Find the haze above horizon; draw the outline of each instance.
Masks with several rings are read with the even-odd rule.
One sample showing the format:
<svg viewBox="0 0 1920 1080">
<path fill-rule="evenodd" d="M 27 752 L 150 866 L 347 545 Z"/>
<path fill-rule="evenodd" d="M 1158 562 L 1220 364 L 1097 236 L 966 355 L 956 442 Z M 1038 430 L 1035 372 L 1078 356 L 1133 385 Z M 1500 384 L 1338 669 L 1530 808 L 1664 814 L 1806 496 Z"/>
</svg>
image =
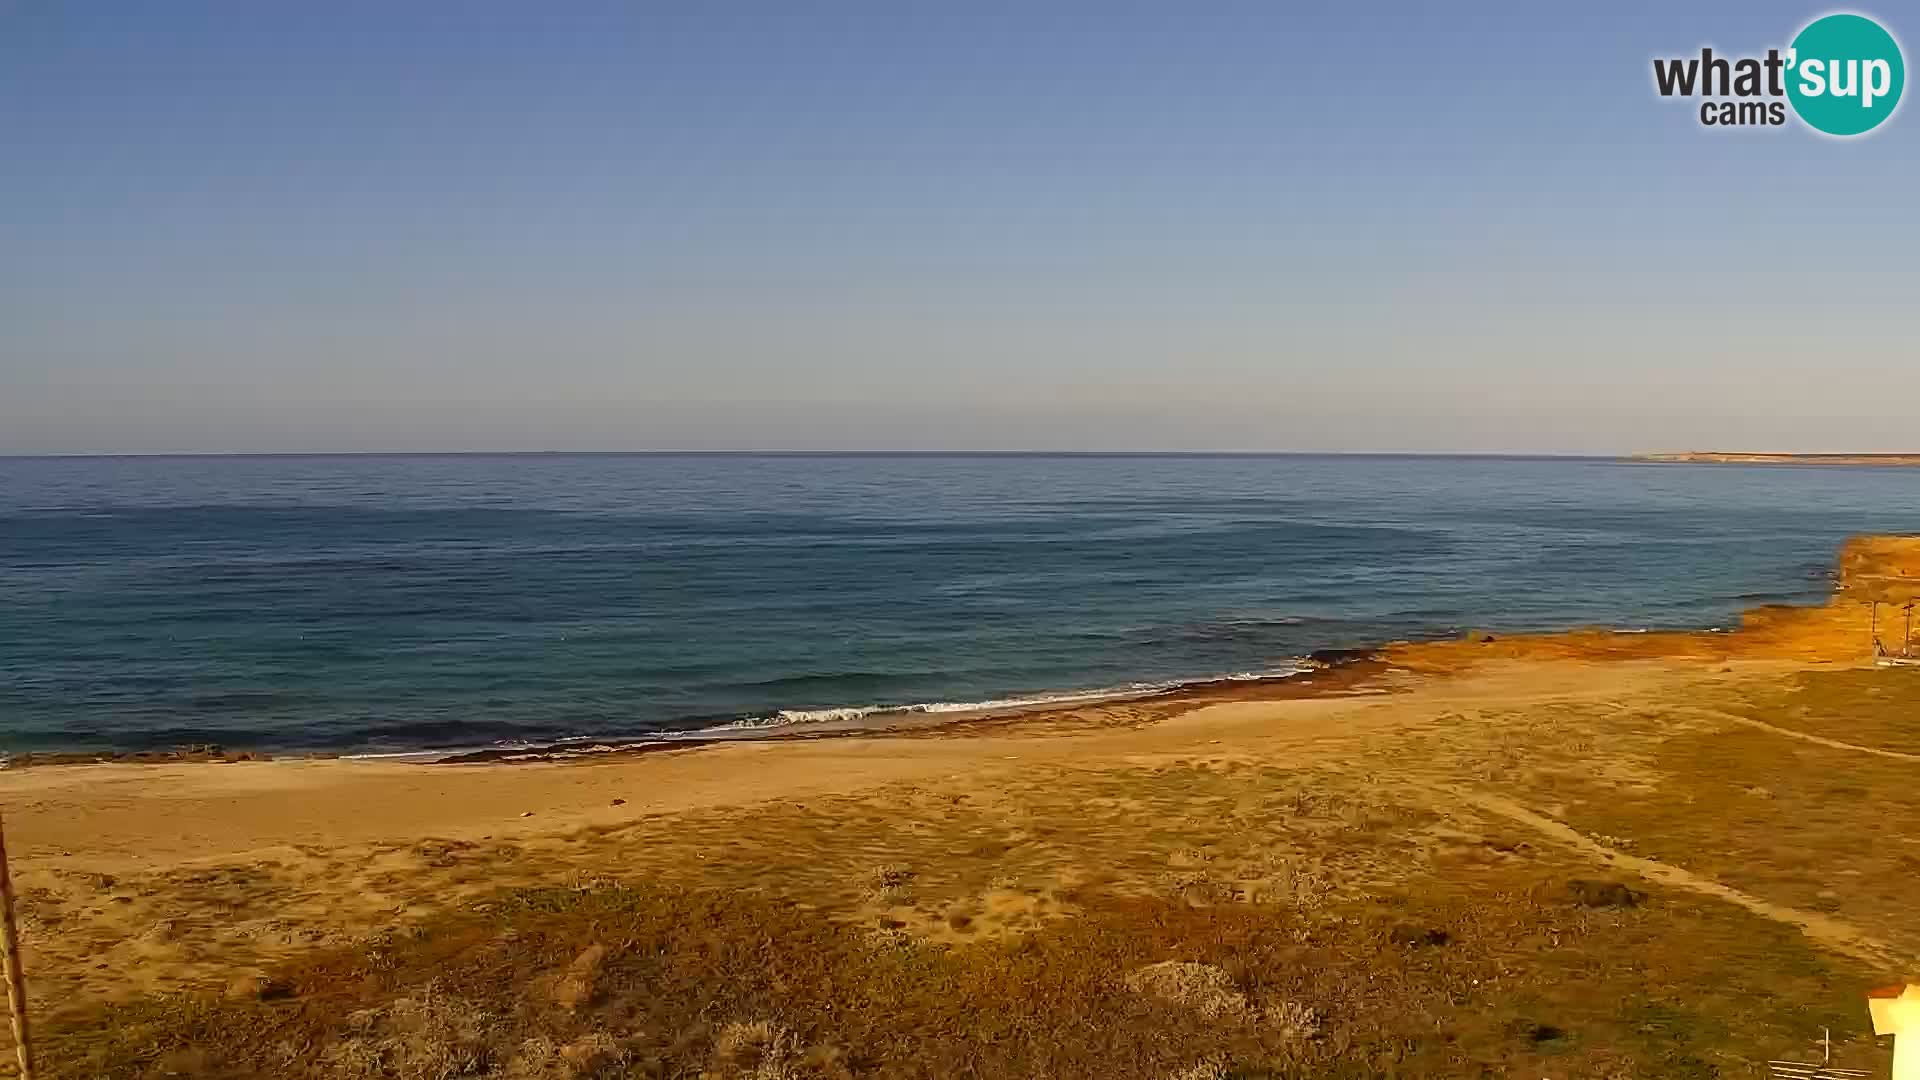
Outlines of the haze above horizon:
<svg viewBox="0 0 1920 1080">
<path fill-rule="evenodd" d="M 1438 13 L 1407 2 L 1374 9 L 978 7 L 908 15 L 879 5 L 735 6 L 724 14 L 580 3 L 557 15 L 491 2 L 451 9 L 110 4 L 0 11 L 0 454 L 665 450 L 1485 452 L 1613 455 L 1645 450 L 1895 452 L 1913 449 L 1920 319 L 1914 313 L 1916 118 L 1903 114 L 1864 140 L 1824 140 L 1801 128 L 1713 131 L 1651 89 L 1648 58 L 1699 50 L 1764 54 L 1826 7 L 1612 5 L 1603 16 L 1505 4 Z"/>
</svg>

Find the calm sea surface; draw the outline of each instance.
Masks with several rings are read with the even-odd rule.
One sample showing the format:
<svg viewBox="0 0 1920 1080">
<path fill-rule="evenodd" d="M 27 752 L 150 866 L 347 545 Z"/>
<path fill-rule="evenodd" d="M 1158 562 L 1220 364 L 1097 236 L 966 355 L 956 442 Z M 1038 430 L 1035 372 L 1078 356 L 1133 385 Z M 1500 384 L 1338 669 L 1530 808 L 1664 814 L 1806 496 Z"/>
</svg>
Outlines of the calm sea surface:
<svg viewBox="0 0 1920 1080">
<path fill-rule="evenodd" d="M 0 749 L 135 748 L 192 743 L 369 751 L 627 737 L 744 722 L 802 722 L 872 705 L 953 704 L 1285 669 L 1307 650 L 1486 629 L 1718 626 L 1757 602 L 1818 600 L 1838 542 L 1851 533 L 1920 528 L 1920 470 L 1650 465 L 1605 460 L 1306 456 L 468 455 L 54 459 L 0 459 Z"/>
</svg>

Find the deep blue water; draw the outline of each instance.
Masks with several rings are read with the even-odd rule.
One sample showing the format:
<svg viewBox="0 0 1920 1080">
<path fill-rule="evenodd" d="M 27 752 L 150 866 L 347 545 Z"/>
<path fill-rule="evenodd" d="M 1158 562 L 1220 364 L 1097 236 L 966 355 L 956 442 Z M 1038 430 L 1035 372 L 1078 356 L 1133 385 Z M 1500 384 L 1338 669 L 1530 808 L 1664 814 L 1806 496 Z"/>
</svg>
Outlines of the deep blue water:
<svg viewBox="0 0 1920 1080">
<path fill-rule="evenodd" d="M 1608 460 L 1301 456 L 945 456 L 471 455 L 0 459 L 0 749 L 133 748 L 182 744 L 375 750 L 641 735 L 841 706 L 953 702 L 1280 669 L 1308 650 L 1487 629 L 1715 626 L 1758 602 L 1818 600 L 1838 543 L 1850 533 L 1920 527 L 1920 470 L 1653 465 Z"/>
</svg>

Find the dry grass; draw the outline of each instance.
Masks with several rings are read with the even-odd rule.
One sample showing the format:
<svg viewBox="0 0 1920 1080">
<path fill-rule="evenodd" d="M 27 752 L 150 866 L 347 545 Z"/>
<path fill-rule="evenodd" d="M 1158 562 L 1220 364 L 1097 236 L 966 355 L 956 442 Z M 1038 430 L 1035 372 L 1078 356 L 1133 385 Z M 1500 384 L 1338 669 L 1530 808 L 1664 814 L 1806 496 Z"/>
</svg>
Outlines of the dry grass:
<svg viewBox="0 0 1920 1080">
<path fill-rule="evenodd" d="M 633 886 L 518 892 L 373 949 L 338 949 L 274 973 L 286 996 L 268 1000 L 171 994 L 70 1018 L 48 1036 L 49 1075 L 80 1077 L 518 1077 L 1161 1076 L 1217 1066 L 1239 1076 L 1477 1075 L 1487 1069 L 1524 1075 L 1720 1075 L 1732 1063 L 1795 1050 L 1821 1025 L 1854 1030 L 1855 987 L 1872 976 L 1818 954 L 1793 932 L 1725 906 L 1683 895 L 1656 895 L 1636 909 L 1585 909 L 1566 895 L 1570 867 L 1546 858 L 1454 866 L 1399 889 L 1313 911 L 1244 903 L 1197 907 L 1172 899 L 1090 891 L 1075 898 L 1085 913 L 1020 938 L 955 947 L 906 943 L 877 948 L 860 929 L 764 894 Z M 599 949 L 593 996 L 570 1009 L 537 990 Z M 1445 929 L 1445 944 L 1396 944 L 1394 929 L 1409 924 Z"/>
<path fill-rule="evenodd" d="M 1731 710 L 1782 727 L 1852 744 L 1920 755 L 1920 668 L 1869 668 L 1865 669 L 1804 673 L 1756 690 Z"/>
<path fill-rule="evenodd" d="M 1205 1019 L 1243 1019 L 1250 1011 L 1247 999 L 1224 970 L 1210 965 L 1169 960 L 1140 968 L 1128 974 L 1124 981 L 1129 989 L 1171 1007 L 1189 1010 Z"/>
<path fill-rule="evenodd" d="M 1659 859 L 1780 905 L 1833 915 L 1900 945 L 1913 957 L 1920 957 L 1920 928 L 1912 923 L 1912 883 L 1920 873 L 1920 765 L 1805 742 L 1754 728 L 1728 724 L 1713 728 L 1685 728 L 1656 744 L 1647 754 L 1648 782 L 1628 788 L 1561 776 L 1547 789 L 1569 824 L 1637 855 Z M 1743 702 L 1730 702 L 1728 711 L 1849 741 L 1890 738 L 1920 715 L 1920 678 L 1902 670 L 1832 671 L 1796 677 L 1779 692 L 1747 694 Z"/>
</svg>

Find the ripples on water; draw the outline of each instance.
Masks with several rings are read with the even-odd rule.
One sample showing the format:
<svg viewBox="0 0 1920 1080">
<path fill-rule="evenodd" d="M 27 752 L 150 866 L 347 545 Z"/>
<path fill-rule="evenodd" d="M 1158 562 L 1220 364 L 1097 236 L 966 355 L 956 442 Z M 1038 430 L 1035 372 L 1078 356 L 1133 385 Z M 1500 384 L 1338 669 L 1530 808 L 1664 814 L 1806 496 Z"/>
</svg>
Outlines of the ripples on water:
<svg viewBox="0 0 1920 1080">
<path fill-rule="evenodd" d="M 1726 625 L 1755 603 L 1818 600 L 1838 541 L 1855 532 L 1913 530 L 1920 507 L 1920 472 L 1896 469 L 1648 465 L 1606 460 L 1275 456 L 474 455 L 470 456 L 0 459 L 0 749 L 147 747 L 180 744 L 385 750 L 590 738 L 819 718 L 886 704 L 931 708 L 1286 669 L 1303 652 L 1463 630 Z"/>
</svg>

